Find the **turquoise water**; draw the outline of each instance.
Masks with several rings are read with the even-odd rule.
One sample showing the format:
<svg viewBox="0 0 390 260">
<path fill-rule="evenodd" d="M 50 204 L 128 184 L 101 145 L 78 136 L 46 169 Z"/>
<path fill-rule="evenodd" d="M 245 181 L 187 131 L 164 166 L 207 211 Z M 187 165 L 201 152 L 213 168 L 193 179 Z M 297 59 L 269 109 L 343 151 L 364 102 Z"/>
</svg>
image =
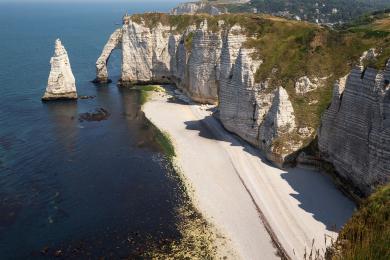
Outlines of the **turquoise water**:
<svg viewBox="0 0 390 260">
<path fill-rule="evenodd" d="M 0 4 L 0 216 L 0 259 L 33 259 L 50 258 L 57 255 L 67 258 L 86 259 L 104 256 L 116 259 L 123 257 L 136 257 L 148 250 L 147 243 L 156 244 L 181 238 L 176 226 L 179 220 L 175 213 L 175 207 L 180 204 L 182 197 L 178 183 L 169 177 L 170 170 L 154 139 L 155 135 L 139 110 L 139 93 L 128 89 L 120 89 L 114 84 L 120 75 L 120 56 L 115 52 L 109 65 L 110 75 L 114 83 L 106 86 L 96 86 L 89 82 L 95 78 L 95 62 L 109 36 L 121 22 L 121 16 L 126 12 L 167 11 L 177 3 L 151 3 L 138 2 L 126 4 L 72 5 L 61 4 L 45 5 Z M 96 96 L 96 98 L 74 102 L 41 103 L 40 99 L 44 92 L 50 67 L 49 60 L 53 53 L 54 41 L 59 36 L 68 51 L 80 95 Z M 78 118 L 80 114 L 92 111 L 99 108 L 105 108 L 110 114 L 109 119 L 99 122 L 80 122 Z"/>
</svg>

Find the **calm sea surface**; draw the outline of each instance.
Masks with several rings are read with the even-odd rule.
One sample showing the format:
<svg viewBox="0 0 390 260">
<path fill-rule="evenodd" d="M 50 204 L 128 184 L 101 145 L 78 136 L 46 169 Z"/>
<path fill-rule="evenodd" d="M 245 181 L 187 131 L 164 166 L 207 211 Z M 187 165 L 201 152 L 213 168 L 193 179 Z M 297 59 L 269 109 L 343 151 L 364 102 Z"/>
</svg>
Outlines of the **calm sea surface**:
<svg viewBox="0 0 390 260">
<path fill-rule="evenodd" d="M 182 197 L 178 183 L 169 176 L 170 170 L 154 139 L 155 134 L 145 121 L 139 110 L 139 93 L 128 89 L 120 89 L 115 84 L 120 75 L 120 54 L 115 52 L 109 65 L 110 75 L 114 83 L 106 86 L 96 86 L 90 82 L 95 76 L 95 62 L 109 36 L 121 22 L 121 16 L 126 12 L 167 11 L 177 3 L 150 3 L 129 1 L 129 4 L 96 5 L 64 4 L 42 5 L 0 4 L 0 259 L 39 259 L 45 255 L 49 258 L 54 255 L 71 256 L 82 259 L 89 255 L 93 260 L 103 255 L 115 258 L 134 256 L 147 249 L 144 244 L 181 239 L 176 226 L 179 220 L 175 213 L 175 207 L 179 205 Z M 40 99 L 44 92 L 50 68 L 49 62 L 54 50 L 54 41 L 59 36 L 68 51 L 80 95 L 96 96 L 96 98 L 74 102 L 41 103 Z M 98 122 L 79 122 L 79 115 L 100 108 L 106 109 L 111 115 L 107 120 Z"/>
</svg>

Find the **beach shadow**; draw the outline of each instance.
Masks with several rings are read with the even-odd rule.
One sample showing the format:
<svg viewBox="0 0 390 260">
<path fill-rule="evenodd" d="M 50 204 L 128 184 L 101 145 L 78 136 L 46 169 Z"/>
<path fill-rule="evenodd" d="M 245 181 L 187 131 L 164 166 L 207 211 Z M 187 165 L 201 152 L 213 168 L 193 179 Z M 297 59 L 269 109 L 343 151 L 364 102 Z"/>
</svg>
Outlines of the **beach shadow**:
<svg viewBox="0 0 390 260">
<path fill-rule="evenodd" d="M 325 225 L 327 230 L 334 231 L 338 231 L 347 221 L 351 216 L 356 206 L 353 202 L 342 193 L 332 181 L 331 177 L 317 171 L 298 168 L 290 168 L 284 170 L 281 176 L 291 187 L 295 191 L 289 195 L 297 200 L 300 208 L 313 215 L 313 218 Z M 272 167 L 276 167 L 273 163 L 266 159 L 259 149 L 254 147 L 235 134 L 227 131 L 223 126 L 220 121 L 213 116 L 208 116 L 201 120 L 189 121 L 185 122 L 186 129 L 199 132 L 199 136 L 213 140 L 228 142 L 232 146 L 242 146 L 245 152 L 260 158 L 263 163 Z"/>
<path fill-rule="evenodd" d="M 263 163 L 273 167 L 275 165 L 270 161 L 262 154 L 260 150 L 251 145 L 246 141 L 236 134 L 225 129 L 223 125 L 218 118 L 218 112 L 214 109 L 210 110 L 215 112 L 213 114 L 213 115 L 205 117 L 204 119 L 200 120 L 189 121 L 185 122 L 186 129 L 199 132 L 199 136 L 209 139 L 214 140 L 226 142 L 233 146 L 238 146 L 243 147 L 244 151 L 252 155 L 259 157 Z M 207 109 L 209 112 L 210 109 Z"/>
<path fill-rule="evenodd" d="M 331 177 L 317 171 L 298 168 L 291 168 L 280 176 L 294 189 L 295 193 L 289 194 L 299 202 L 299 207 L 309 213 L 313 214 L 313 218 L 325 225 L 327 230 L 338 232 L 351 216 L 356 206 L 353 202 L 342 193 L 332 181 Z"/>
<path fill-rule="evenodd" d="M 211 130 L 209 126 L 215 119 L 210 116 L 209 116 L 205 118 L 206 119 L 195 121 L 189 121 L 185 122 L 186 128 L 187 130 L 198 131 L 200 136 L 204 138 L 220 141 L 228 141 L 215 133 Z"/>
</svg>

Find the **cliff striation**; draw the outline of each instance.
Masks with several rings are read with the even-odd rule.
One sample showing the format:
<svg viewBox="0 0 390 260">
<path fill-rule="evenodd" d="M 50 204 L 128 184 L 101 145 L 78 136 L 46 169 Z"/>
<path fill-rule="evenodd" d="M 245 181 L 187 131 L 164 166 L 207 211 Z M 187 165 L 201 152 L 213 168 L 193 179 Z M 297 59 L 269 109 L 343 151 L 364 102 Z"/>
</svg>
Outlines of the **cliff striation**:
<svg viewBox="0 0 390 260">
<path fill-rule="evenodd" d="M 219 103 L 220 117 L 222 123 L 228 130 L 237 134 L 254 145 L 263 149 L 271 160 L 283 164 L 284 158 L 303 143 L 299 143 L 294 147 L 288 144 L 275 154 L 274 140 L 296 130 L 294 111 L 287 92 L 282 86 L 271 90 L 263 83 L 255 83 L 255 73 L 263 61 L 251 58 L 255 50 L 244 46 L 248 37 L 244 30 L 238 25 L 228 26 L 222 19 L 210 29 L 207 18 L 180 31 L 175 27 L 165 25 L 158 23 L 151 27 L 143 20 L 137 21 L 132 17 L 125 17 L 123 27 L 112 34 L 97 62 L 97 77 L 96 81 L 104 83 L 109 80 L 106 65 L 112 51 L 116 48 L 121 48 L 123 57 L 121 85 L 127 85 L 157 83 L 174 83 L 188 95 L 194 101 L 213 104 Z"/>
<path fill-rule="evenodd" d="M 121 47 L 122 33 L 122 29 L 118 29 L 110 36 L 109 40 L 105 46 L 101 55 L 96 63 L 97 73 L 97 80 L 96 81 L 100 83 L 109 83 L 110 81 L 108 77 L 107 64 L 107 62 L 110 56 L 113 51 L 114 50 Z"/>
<path fill-rule="evenodd" d="M 122 49 L 122 73 L 120 84 L 124 86 L 138 84 L 174 84 L 196 102 L 214 104 L 218 104 L 220 121 L 226 129 L 238 135 L 253 145 L 261 149 L 269 159 L 281 166 L 294 161 L 298 151 L 310 143 L 314 138 L 319 127 L 322 114 L 332 99 L 332 86 L 335 80 L 348 73 L 354 61 L 359 61 L 360 54 L 374 46 L 379 46 L 379 52 L 368 51 L 366 56 L 375 56 L 375 64 L 382 64 L 383 57 L 390 53 L 390 48 L 387 42 L 390 38 L 387 28 L 377 27 L 367 36 L 363 30 L 353 33 L 347 31 L 340 33 L 312 24 L 259 15 L 247 14 L 209 16 L 211 15 L 185 15 L 143 14 L 124 17 L 123 26 L 112 34 L 97 62 L 97 82 L 105 82 L 109 80 L 106 64 L 113 49 L 118 48 Z"/>
<path fill-rule="evenodd" d="M 55 43 L 55 51 L 54 55 L 51 59 L 51 69 L 45 94 L 41 99 L 45 101 L 61 99 L 78 99 L 75 81 L 72 71 L 68 55 L 64 47 L 58 38 Z"/>
<path fill-rule="evenodd" d="M 319 138 L 319 149 L 324 159 L 332 163 L 339 174 L 348 182 L 353 184 L 363 195 L 367 196 L 379 185 L 386 184 L 390 179 L 390 59 L 385 69 L 380 71 L 368 67 L 356 66 L 346 77 L 342 78 L 335 84 L 332 102 L 329 108 L 325 111 L 318 134 Z"/>
</svg>

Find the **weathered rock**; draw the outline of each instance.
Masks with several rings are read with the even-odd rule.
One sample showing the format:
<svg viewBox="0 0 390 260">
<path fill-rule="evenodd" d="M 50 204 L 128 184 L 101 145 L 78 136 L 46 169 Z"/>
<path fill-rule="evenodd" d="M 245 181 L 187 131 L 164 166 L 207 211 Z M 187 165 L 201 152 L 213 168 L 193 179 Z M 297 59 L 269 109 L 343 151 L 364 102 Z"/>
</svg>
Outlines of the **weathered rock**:
<svg viewBox="0 0 390 260">
<path fill-rule="evenodd" d="M 347 181 L 351 183 L 360 190 L 363 195 L 368 195 L 374 190 L 376 186 L 388 182 L 390 178 L 390 60 L 385 70 L 381 72 L 371 68 L 363 70 L 360 66 L 353 69 L 349 75 L 342 79 L 335 85 L 332 103 L 323 116 L 322 123 L 319 130 L 319 148 L 324 159 L 332 163 L 339 174 Z"/>
<path fill-rule="evenodd" d="M 115 32 L 111 37 L 97 63 L 97 77 L 98 81 L 103 82 L 108 79 L 108 75 L 106 65 L 112 51 L 121 43 L 122 55 L 122 68 L 121 85 L 127 85 L 153 83 L 174 83 L 184 91 L 194 100 L 201 102 L 214 103 L 218 100 L 217 93 L 217 65 L 219 61 L 222 42 L 221 37 L 221 32 L 212 32 L 208 30 L 206 21 L 201 24 L 198 28 L 191 26 L 183 33 L 174 32 L 171 27 L 158 24 L 154 28 L 149 28 L 143 23 L 137 23 L 131 20 L 131 17 L 125 17 L 123 27 Z M 185 41 L 187 37 L 192 37 L 192 41 L 191 50 L 187 49 Z"/>
<path fill-rule="evenodd" d="M 267 94 L 256 90 L 261 88 L 260 84 L 255 83 L 254 76 L 257 69 L 260 65 L 262 61 L 254 61 L 251 57 L 252 51 L 241 48 L 238 54 L 237 59 L 232 62 L 232 71 L 226 74 L 221 70 L 220 104 L 219 102 L 220 119 L 223 124 L 228 130 L 237 134 L 252 144 L 258 147 L 259 128 L 265 115 L 268 111 L 272 104 L 273 94 Z M 229 59 L 228 55 L 223 59 Z M 228 64 L 227 60 L 222 63 Z M 224 75 L 228 76 L 226 79 Z"/>
<path fill-rule="evenodd" d="M 55 51 L 54 55 L 51 59 L 51 69 L 45 94 L 42 98 L 43 101 L 55 100 L 60 99 L 77 99 L 77 93 L 74 75 L 73 75 L 68 55 L 64 47 L 58 38 L 55 43 Z"/>
<path fill-rule="evenodd" d="M 79 99 L 85 100 L 88 99 L 93 99 L 97 97 L 95 96 L 87 96 L 83 95 L 85 96 L 79 96 Z"/>
<path fill-rule="evenodd" d="M 173 28 L 159 24 L 149 29 L 144 22 L 135 22 L 129 17 L 125 17 L 123 27 L 112 36 L 97 64 L 97 78 L 107 79 L 108 75 L 105 66 L 112 50 L 121 41 L 123 58 L 121 84 L 126 85 L 145 83 L 174 83 L 193 100 L 198 102 L 214 104 L 219 101 L 220 119 L 224 126 L 252 144 L 264 150 L 270 159 L 283 163 L 284 158 L 290 153 L 301 147 L 299 145 L 286 143 L 283 149 L 276 150 L 275 141 L 296 130 L 294 112 L 286 90 L 280 87 L 274 91 L 269 89 L 267 82 L 255 83 L 255 73 L 262 64 L 262 60 L 253 58 L 254 49 L 248 49 L 243 47 L 248 37 L 241 27 L 237 25 L 229 27 L 222 21 L 218 22 L 219 30 L 210 31 L 206 19 L 198 26 L 189 26 L 184 32 L 179 33 Z"/>
<path fill-rule="evenodd" d="M 276 153 L 274 150 L 274 141 L 278 138 L 295 130 L 295 118 L 293 108 L 286 91 L 281 86 L 274 92 L 268 90 L 265 83 L 255 83 L 255 74 L 262 61 L 260 60 L 253 60 L 252 56 L 253 50 L 241 48 L 239 52 L 236 60 L 234 60 L 235 54 L 227 49 L 222 51 L 224 54 L 221 59 L 222 64 L 221 69 L 219 110 L 220 108 L 220 119 L 223 124 L 228 130 L 237 134 L 245 140 L 258 147 L 264 151 L 268 158 L 282 165 L 285 158 L 291 150 Z M 226 40 L 226 44 L 232 43 L 236 44 L 243 39 L 231 38 Z M 229 72 L 229 67 L 232 68 Z"/>
<path fill-rule="evenodd" d="M 362 55 L 359 60 L 359 68 L 363 70 L 365 66 L 365 64 L 375 60 L 378 55 L 378 54 L 375 48 L 372 48 L 367 51 L 365 51 Z"/>
<path fill-rule="evenodd" d="M 289 135 L 296 130 L 294 110 L 292 104 L 289 99 L 289 97 L 285 89 L 280 86 L 275 92 L 275 94 L 272 105 L 261 124 L 259 131 L 259 147 L 266 152 L 267 157 L 278 164 L 283 165 L 286 157 L 296 149 L 300 148 L 298 143 L 298 147 L 290 140 Z M 275 140 L 285 137 L 282 143 L 276 145 Z"/>
<path fill-rule="evenodd" d="M 199 29 L 195 31 L 192 42 L 191 54 L 190 54 L 188 62 L 188 87 L 187 89 L 192 99 L 199 102 L 206 103 L 214 103 L 218 98 L 217 87 L 218 89 L 216 64 L 218 64 L 220 56 L 222 42 L 220 33 L 213 33 L 208 30 L 207 20 L 204 20 Z"/>
<path fill-rule="evenodd" d="M 83 113 L 79 115 L 79 122 L 85 122 L 83 121 L 91 122 L 96 121 L 98 122 L 106 120 L 110 117 L 110 113 L 106 110 L 103 108 L 97 108 L 99 109 L 95 109 L 95 111 L 91 112 Z"/>
<path fill-rule="evenodd" d="M 98 59 L 96 63 L 96 70 L 97 70 L 96 74 L 97 74 L 96 78 L 94 82 L 99 83 L 106 83 L 110 82 L 108 75 L 107 66 L 107 62 L 113 50 L 121 47 L 122 35 L 123 32 L 122 29 L 118 29 L 110 36 L 109 40 L 105 46 L 101 55 Z"/>
<path fill-rule="evenodd" d="M 314 78 L 312 82 L 307 76 L 305 76 L 300 78 L 299 78 L 297 82 L 295 84 L 295 90 L 297 94 L 305 94 L 312 91 L 316 90 L 319 87 L 318 78 Z"/>
</svg>

